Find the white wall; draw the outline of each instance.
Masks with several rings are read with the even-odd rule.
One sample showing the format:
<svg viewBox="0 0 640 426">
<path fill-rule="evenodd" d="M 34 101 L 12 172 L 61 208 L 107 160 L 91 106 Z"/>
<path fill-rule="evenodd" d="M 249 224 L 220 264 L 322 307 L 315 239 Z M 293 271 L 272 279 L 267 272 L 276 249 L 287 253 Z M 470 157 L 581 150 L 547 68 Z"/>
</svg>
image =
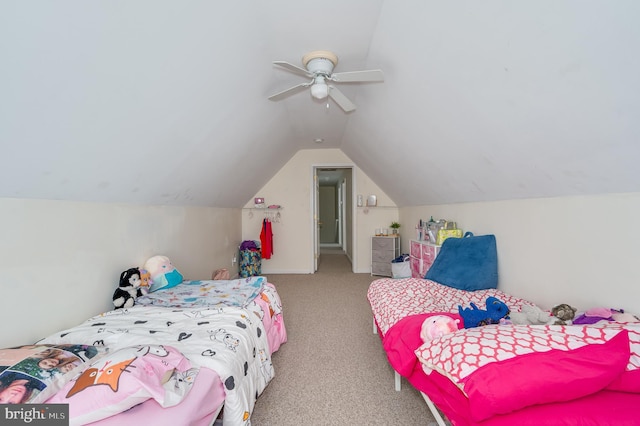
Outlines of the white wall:
<svg viewBox="0 0 640 426">
<path fill-rule="evenodd" d="M 568 303 L 582 310 L 594 307 L 620 308 L 640 314 L 640 270 L 637 263 L 640 256 L 640 222 L 638 218 L 640 211 L 640 193 L 594 196 L 570 197 L 413 207 L 400 209 L 400 218 L 404 225 L 401 229 L 403 250 L 408 250 L 409 240 L 415 237 L 414 227 L 420 219 L 441 218 L 458 222 L 458 227 L 477 235 L 495 234 L 497 239 L 499 272 L 499 288 L 506 292 L 531 300 L 546 309 L 560 303 Z"/>
<path fill-rule="evenodd" d="M 141 266 L 151 255 L 162 254 L 168 256 L 185 278 L 200 279 L 210 278 L 212 270 L 221 267 L 232 268 L 231 261 L 239 243 L 241 226 L 239 209 L 123 205 L 13 199 L 0 199 L 0 269 L 2 273 L 2 309 L 0 313 L 0 323 L 4 324 L 0 342 L 0 347 L 31 343 L 54 332 L 70 327 L 92 316 L 112 308 L 112 294 L 117 286 L 120 273 L 130 267 Z"/>
<path fill-rule="evenodd" d="M 398 217 L 398 209 L 386 194 L 339 149 L 299 150 L 281 170 L 256 193 L 254 197 L 264 197 L 267 205 L 277 204 L 282 206 L 281 223 L 272 223 L 274 238 L 274 254 L 272 259 L 262 259 L 262 270 L 263 274 L 274 273 L 313 273 L 313 258 L 312 181 L 313 167 L 329 165 L 339 167 L 353 167 L 354 195 L 350 208 L 355 207 L 355 194 L 376 194 L 379 206 L 367 209 L 358 208 L 354 217 L 355 245 L 352 256 L 355 272 L 370 272 L 370 237 L 374 232 L 375 228 L 387 226 Z M 242 217 L 242 239 L 259 240 L 263 216 L 262 211 L 251 209 L 254 201 L 252 197 L 244 207 Z"/>
</svg>

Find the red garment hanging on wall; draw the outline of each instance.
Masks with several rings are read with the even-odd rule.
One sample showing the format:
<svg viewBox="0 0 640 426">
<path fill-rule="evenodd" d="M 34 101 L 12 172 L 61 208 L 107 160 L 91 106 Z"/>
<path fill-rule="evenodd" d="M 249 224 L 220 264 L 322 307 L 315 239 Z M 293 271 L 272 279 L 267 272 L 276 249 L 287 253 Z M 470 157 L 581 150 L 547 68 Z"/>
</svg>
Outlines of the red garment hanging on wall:
<svg viewBox="0 0 640 426">
<path fill-rule="evenodd" d="M 264 259 L 270 259 L 273 253 L 273 238 L 271 222 L 267 219 L 264 219 L 262 229 L 260 236 L 262 257 Z"/>
</svg>

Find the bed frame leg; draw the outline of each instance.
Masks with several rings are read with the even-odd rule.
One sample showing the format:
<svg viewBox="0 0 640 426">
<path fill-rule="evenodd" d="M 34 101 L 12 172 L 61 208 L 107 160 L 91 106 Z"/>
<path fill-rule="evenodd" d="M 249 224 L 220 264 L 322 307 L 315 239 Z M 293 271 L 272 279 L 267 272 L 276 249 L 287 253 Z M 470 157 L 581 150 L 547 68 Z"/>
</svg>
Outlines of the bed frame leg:
<svg viewBox="0 0 640 426">
<path fill-rule="evenodd" d="M 394 372 L 395 374 L 395 390 L 397 391 L 401 391 L 401 377 L 399 373 L 398 372 Z"/>
<path fill-rule="evenodd" d="M 427 404 L 436 422 L 439 426 L 447 426 L 444 420 L 435 406 L 428 396 L 424 393 L 420 392 L 423 398 Z"/>
<path fill-rule="evenodd" d="M 399 373 L 394 371 L 395 390 L 397 391 L 401 391 L 401 377 Z M 373 334 L 377 334 L 378 332 L 377 326 L 375 320 L 375 318 L 372 318 L 373 326 Z"/>
</svg>

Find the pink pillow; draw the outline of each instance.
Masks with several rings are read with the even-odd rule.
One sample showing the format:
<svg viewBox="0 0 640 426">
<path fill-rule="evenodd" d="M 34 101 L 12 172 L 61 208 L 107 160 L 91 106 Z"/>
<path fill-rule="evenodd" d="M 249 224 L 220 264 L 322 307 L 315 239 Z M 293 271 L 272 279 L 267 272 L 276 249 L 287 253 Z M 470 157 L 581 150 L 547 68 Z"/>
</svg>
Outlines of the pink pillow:
<svg viewBox="0 0 640 426">
<path fill-rule="evenodd" d="M 154 345 L 127 347 L 108 354 L 88 366 L 76 379 L 65 386 L 46 403 L 69 403 L 69 415 L 72 424 L 94 422 L 126 410 L 153 397 L 161 406 L 171 406 L 180 402 L 186 391 L 179 395 L 170 395 L 169 391 L 174 386 L 164 386 L 175 371 L 184 372 L 190 368 L 189 362 L 177 349 L 167 346 Z"/>
<path fill-rule="evenodd" d="M 451 379 L 468 397 L 471 416 L 474 421 L 481 421 L 498 414 L 503 414 L 518 410 L 527 406 L 572 400 L 602 390 L 625 370 L 630 356 L 628 332 L 624 330 L 600 330 L 592 327 L 558 326 L 493 325 L 462 330 L 427 342 L 416 351 L 425 369 L 435 370 Z"/>
</svg>

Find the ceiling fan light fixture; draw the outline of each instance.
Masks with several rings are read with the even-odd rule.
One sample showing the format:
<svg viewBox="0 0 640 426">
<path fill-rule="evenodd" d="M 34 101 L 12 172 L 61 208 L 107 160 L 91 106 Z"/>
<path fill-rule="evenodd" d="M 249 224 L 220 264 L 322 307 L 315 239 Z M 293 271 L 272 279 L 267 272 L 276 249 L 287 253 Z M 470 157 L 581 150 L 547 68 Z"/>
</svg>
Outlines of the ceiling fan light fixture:
<svg viewBox="0 0 640 426">
<path fill-rule="evenodd" d="M 311 79 L 311 81 L 299 84 L 281 92 L 272 95 L 267 99 L 276 101 L 310 87 L 312 99 L 323 100 L 330 98 L 346 113 L 354 111 L 357 107 L 332 83 L 353 83 L 380 82 L 384 81 L 384 76 L 381 70 L 365 70 L 334 73 L 333 69 L 338 64 L 338 58 L 334 53 L 327 51 L 313 51 L 303 57 L 302 62 L 305 68 L 283 61 L 274 61 L 273 64 L 294 73 Z M 329 102 L 325 104 L 329 109 Z M 331 82 L 330 87 L 326 82 Z"/>
<path fill-rule="evenodd" d="M 311 87 L 311 95 L 316 99 L 322 100 L 323 99 L 327 98 L 329 90 L 329 89 L 326 83 L 322 82 L 323 83 L 314 83 Z"/>
</svg>

